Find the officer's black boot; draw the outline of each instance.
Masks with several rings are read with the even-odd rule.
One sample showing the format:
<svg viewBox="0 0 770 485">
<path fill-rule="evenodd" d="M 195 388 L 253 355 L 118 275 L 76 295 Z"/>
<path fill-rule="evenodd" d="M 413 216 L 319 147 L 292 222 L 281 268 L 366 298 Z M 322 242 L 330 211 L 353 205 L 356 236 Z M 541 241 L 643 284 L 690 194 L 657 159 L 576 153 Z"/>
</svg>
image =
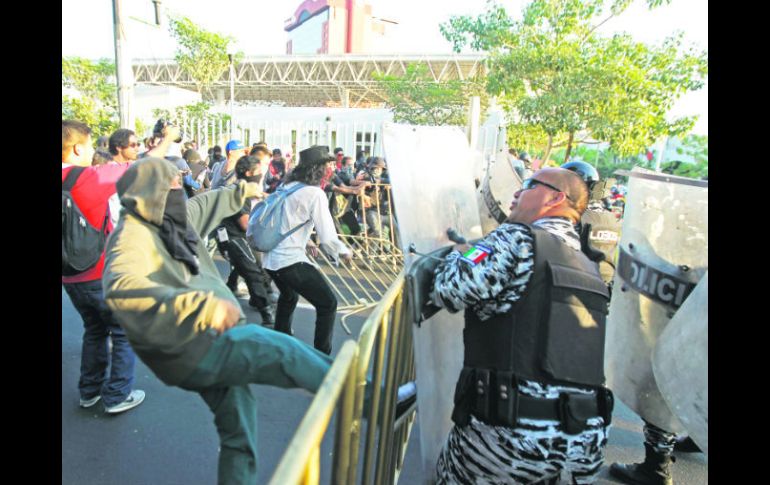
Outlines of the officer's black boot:
<svg viewBox="0 0 770 485">
<path fill-rule="evenodd" d="M 633 485 L 673 485 L 673 481 L 671 471 L 671 465 L 674 459 L 671 455 L 656 452 L 654 448 L 645 442 L 645 459 L 643 463 L 631 464 L 621 464 L 615 463 L 610 466 L 610 474 L 614 477 L 619 479 L 625 483 Z"/>
</svg>

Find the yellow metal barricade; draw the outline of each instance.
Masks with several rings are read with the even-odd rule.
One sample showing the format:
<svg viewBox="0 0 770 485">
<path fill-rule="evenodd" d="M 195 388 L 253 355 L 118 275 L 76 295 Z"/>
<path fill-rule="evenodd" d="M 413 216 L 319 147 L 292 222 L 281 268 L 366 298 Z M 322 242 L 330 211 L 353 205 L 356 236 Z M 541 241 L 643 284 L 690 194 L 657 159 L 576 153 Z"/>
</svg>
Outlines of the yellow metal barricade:
<svg viewBox="0 0 770 485">
<path fill-rule="evenodd" d="M 334 292 L 339 302 L 338 311 L 344 313 L 341 323 L 347 334 L 352 334 L 345 321 L 351 316 L 370 309 L 377 304 L 395 281 L 404 266 L 404 258 L 396 239 L 395 220 L 390 209 L 384 207 L 392 208 L 390 192 L 391 187 L 387 184 L 373 184 L 370 195 L 362 193 L 355 197 L 358 203 L 357 219 L 361 219 L 361 232 L 356 235 L 338 233 L 338 237 L 354 251 L 355 259 L 351 265 L 337 265 L 321 251 L 317 257 L 307 254 L 319 267 L 323 276 Z M 370 214 L 369 218 L 378 225 L 378 229 L 371 235 L 367 226 L 367 210 Z M 340 213 L 346 212 L 348 208 L 339 209 Z M 386 234 L 382 227 L 390 228 Z"/>
<path fill-rule="evenodd" d="M 336 407 L 338 412 L 332 471 L 332 484 L 392 484 L 397 481 L 411 430 L 415 418 L 414 405 L 397 419 L 395 415 L 397 387 L 415 378 L 412 335 L 404 295 L 404 273 L 402 270 L 364 324 L 357 343 L 347 341 L 335 359 L 332 367 L 282 458 L 270 482 L 275 485 L 319 483 L 319 454 L 320 444 Z M 364 443 L 362 479 L 357 481 L 360 447 Z"/>
</svg>

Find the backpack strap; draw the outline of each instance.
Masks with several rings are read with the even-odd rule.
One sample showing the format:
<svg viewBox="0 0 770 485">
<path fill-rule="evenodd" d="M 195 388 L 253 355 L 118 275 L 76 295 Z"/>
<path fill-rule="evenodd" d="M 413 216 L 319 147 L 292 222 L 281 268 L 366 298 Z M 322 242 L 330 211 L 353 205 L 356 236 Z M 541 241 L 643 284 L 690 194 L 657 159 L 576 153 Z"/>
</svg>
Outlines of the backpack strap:
<svg viewBox="0 0 770 485">
<path fill-rule="evenodd" d="M 71 168 L 62 184 L 62 190 L 65 191 L 70 192 L 74 186 L 77 180 L 82 173 L 86 167 L 79 166 L 75 166 Z"/>
<path fill-rule="evenodd" d="M 297 182 L 297 184 L 291 188 L 287 189 L 285 185 L 283 185 L 276 190 L 283 193 L 286 198 L 287 197 L 293 193 L 306 186 L 307 185 L 301 182 Z"/>
<path fill-rule="evenodd" d="M 62 184 L 62 190 L 70 193 L 79 177 L 87 167 L 75 166 L 71 168 Z M 105 215 L 101 229 L 101 232 L 106 235 L 107 234 L 107 230 L 109 218 L 109 204 L 108 202 Z"/>
</svg>

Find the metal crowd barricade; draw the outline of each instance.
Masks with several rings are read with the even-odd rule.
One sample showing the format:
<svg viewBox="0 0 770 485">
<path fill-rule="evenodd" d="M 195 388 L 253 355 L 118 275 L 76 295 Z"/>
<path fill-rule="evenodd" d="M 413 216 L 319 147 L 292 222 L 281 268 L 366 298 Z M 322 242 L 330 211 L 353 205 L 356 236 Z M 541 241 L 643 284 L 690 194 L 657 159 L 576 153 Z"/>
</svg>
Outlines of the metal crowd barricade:
<svg viewBox="0 0 770 485">
<path fill-rule="evenodd" d="M 402 271 L 364 324 L 357 343 L 345 342 L 288 447 L 269 483 L 273 485 L 318 484 L 320 476 L 320 445 L 335 408 L 338 410 L 332 467 L 332 484 L 392 484 L 397 482 L 415 415 L 416 404 L 396 419 L 395 413 L 397 389 L 401 384 L 415 379 L 412 336 L 404 294 L 404 272 Z M 358 482 L 359 455 L 362 444 L 364 449 L 361 479 Z M 370 395 L 369 405 L 365 407 L 365 395 Z"/>
<path fill-rule="evenodd" d="M 351 265 L 338 265 L 332 261 L 320 250 L 318 257 L 308 256 L 318 264 L 325 279 L 333 289 L 339 301 L 338 311 L 346 313 L 340 322 L 347 333 L 351 334 L 346 322 L 351 316 L 374 307 L 397 278 L 404 265 L 404 258 L 396 239 L 396 222 L 390 209 L 383 215 L 381 209 L 386 202 L 391 209 L 390 184 L 374 184 L 374 190 L 383 195 L 372 198 L 370 210 L 376 210 L 375 219 L 381 228 L 386 220 L 390 229 L 387 237 L 383 237 L 381 229 L 377 237 L 369 235 L 366 221 L 365 194 L 354 196 L 358 201 L 359 214 L 355 215 L 356 219 L 361 221 L 361 232 L 356 235 L 338 233 L 339 238 L 354 250 L 355 258 Z"/>
</svg>

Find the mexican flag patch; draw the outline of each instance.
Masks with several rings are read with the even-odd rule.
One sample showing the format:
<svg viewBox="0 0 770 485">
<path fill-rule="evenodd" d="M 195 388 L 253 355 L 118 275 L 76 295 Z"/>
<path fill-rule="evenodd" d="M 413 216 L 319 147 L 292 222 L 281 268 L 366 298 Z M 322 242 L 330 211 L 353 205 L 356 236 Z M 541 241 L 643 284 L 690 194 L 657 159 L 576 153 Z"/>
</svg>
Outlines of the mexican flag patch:
<svg viewBox="0 0 770 485">
<path fill-rule="evenodd" d="M 462 259 L 469 262 L 474 265 L 478 264 L 492 253 L 491 249 L 478 244 L 471 247 L 467 252 L 463 254 Z"/>
</svg>

